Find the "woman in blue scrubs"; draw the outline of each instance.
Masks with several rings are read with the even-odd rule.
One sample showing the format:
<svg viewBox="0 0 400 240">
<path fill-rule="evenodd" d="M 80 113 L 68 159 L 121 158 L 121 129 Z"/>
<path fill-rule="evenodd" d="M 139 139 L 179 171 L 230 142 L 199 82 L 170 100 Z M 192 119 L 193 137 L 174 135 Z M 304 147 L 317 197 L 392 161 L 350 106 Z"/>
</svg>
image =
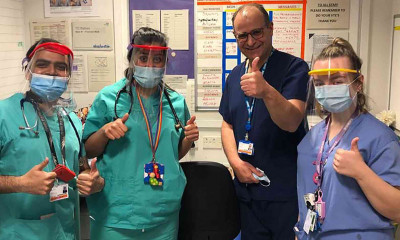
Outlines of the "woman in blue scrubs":
<svg viewBox="0 0 400 240">
<path fill-rule="evenodd" d="M 73 102 L 60 96 L 67 97 L 71 87 L 70 79 L 73 54 L 69 48 L 51 39 L 41 39 L 29 49 L 24 60 L 28 64 L 25 68 L 25 76 L 29 82 L 30 90 L 23 93 L 17 93 L 6 99 L 0 101 L 0 236 L 0 240 L 21 239 L 47 239 L 66 240 L 79 239 L 79 204 L 78 193 L 73 175 L 78 173 L 78 158 L 80 150 L 80 137 L 82 130 L 82 125 L 76 115 L 72 112 Z M 55 172 L 68 174 L 66 179 Z"/>
<path fill-rule="evenodd" d="M 400 221 L 400 210 L 399 206 L 400 198 L 400 147 L 397 137 L 392 130 L 378 120 L 367 111 L 365 96 L 363 92 L 364 77 L 361 73 L 361 60 L 347 41 L 337 37 L 329 46 L 325 48 L 317 58 L 309 74 L 313 82 L 317 107 L 322 107 L 323 111 L 328 114 L 324 120 L 312 128 L 298 146 L 298 201 L 300 214 L 298 223 L 295 228 L 298 239 L 312 239 L 335 240 L 343 239 L 386 240 L 393 239 L 394 235 L 391 220 Z"/>
<path fill-rule="evenodd" d="M 169 88 L 162 81 L 165 70 L 168 50 L 165 34 L 150 28 L 140 28 L 133 35 L 128 55 L 129 67 L 125 72 L 125 78 L 101 90 L 95 99 L 86 120 L 83 139 L 88 157 L 98 157 L 91 164 L 91 169 L 80 175 L 77 183 L 81 193 L 88 196 L 87 202 L 91 218 L 91 239 L 101 239 L 170 240 L 177 238 L 180 201 L 187 181 L 178 161 L 186 154 L 199 134 L 195 121 L 195 117 L 190 115 L 183 96 Z"/>
</svg>

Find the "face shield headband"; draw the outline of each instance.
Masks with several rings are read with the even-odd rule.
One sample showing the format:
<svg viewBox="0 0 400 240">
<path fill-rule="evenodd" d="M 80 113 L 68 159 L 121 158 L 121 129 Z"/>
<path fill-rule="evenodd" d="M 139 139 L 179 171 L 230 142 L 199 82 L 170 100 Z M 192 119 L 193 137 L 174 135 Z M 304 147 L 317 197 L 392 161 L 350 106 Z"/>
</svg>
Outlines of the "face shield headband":
<svg viewBox="0 0 400 240">
<path fill-rule="evenodd" d="M 133 68 L 133 77 L 138 84 L 144 88 L 148 89 L 156 86 L 160 84 L 165 73 L 166 67 L 167 55 L 168 47 L 166 47 L 155 45 L 140 45 L 132 44 L 131 46 L 134 48 L 131 60 L 131 65 Z"/>
<path fill-rule="evenodd" d="M 37 45 L 28 57 L 29 57 L 30 60 L 32 57 L 38 49 L 42 48 L 48 51 L 54 52 L 63 55 L 70 55 L 72 59 L 74 58 L 72 50 L 71 50 L 66 46 L 59 43 L 51 42 L 47 42 L 45 43 L 44 43 Z"/>
<path fill-rule="evenodd" d="M 317 100 L 322 107 L 329 112 L 335 113 L 342 112 L 348 108 L 349 108 L 352 103 L 356 104 L 356 100 L 357 94 L 351 97 L 350 92 L 350 85 L 356 81 L 361 75 L 360 71 L 352 69 L 344 68 L 331 68 L 331 58 L 328 61 L 328 68 L 314 69 L 316 70 L 309 71 L 310 79 L 314 88 L 315 100 Z M 351 79 L 349 73 L 359 75 L 355 78 Z M 317 65 L 323 67 L 324 63 L 322 62 Z M 335 65 L 340 63 L 335 61 Z"/>
</svg>

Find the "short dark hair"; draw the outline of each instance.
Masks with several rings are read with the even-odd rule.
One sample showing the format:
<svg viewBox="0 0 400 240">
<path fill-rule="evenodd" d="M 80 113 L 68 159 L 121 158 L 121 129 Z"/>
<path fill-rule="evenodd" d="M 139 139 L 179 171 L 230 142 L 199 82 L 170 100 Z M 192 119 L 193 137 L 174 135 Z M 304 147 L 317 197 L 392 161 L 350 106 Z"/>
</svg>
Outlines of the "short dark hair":
<svg viewBox="0 0 400 240">
<path fill-rule="evenodd" d="M 234 14 L 232 18 L 232 25 L 234 28 L 234 21 L 238 13 L 242 12 L 245 9 L 250 7 L 254 7 L 256 8 L 263 14 L 265 25 L 268 26 L 270 22 L 269 15 L 268 13 L 263 6 L 263 5 L 256 3 L 248 3 L 250 4 L 245 4 L 239 7 L 237 11 Z"/>
<path fill-rule="evenodd" d="M 49 38 L 41 38 L 32 45 L 27 52 L 26 55 L 27 60 L 30 61 L 30 60 L 29 56 L 36 47 L 40 44 L 49 42 L 60 43 L 59 41 Z"/>
</svg>

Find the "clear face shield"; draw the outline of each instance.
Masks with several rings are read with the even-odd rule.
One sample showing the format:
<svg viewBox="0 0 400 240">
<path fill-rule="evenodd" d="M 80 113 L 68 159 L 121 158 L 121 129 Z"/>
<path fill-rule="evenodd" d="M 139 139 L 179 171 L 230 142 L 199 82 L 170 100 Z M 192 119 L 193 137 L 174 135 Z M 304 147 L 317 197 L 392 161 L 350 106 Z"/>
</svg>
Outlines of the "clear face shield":
<svg viewBox="0 0 400 240">
<path fill-rule="evenodd" d="M 142 103 L 148 114 L 152 115 L 159 112 L 159 110 L 156 106 L 162 101 L 163 94 L 165 93 L 165 85 L 163 78 L 166 71 L 168 47 L 164 47 L 157 43 L 150 43 L 152 44 L 140 45 L 132 44 L 132 55 L 130 61 L 130 66 L 128 76 L 132 76 L 132 81 L 137 90 L 137 94 L 141 97 Z"/>
<path fill-rule="evenodd" d="M 307 104 L 307 115 L 310 116 L 321 116 L 331 113 L 339 113 L 345 111 L 354 104 L 356 107 L 357 101 L 357 92 L 354 84 L 361 75 L 360 70 L 351 69 L 351 65 L 348 58 L 344 57 L 338 57 L 334 58 L 329 58 L 315 61 L 312 66 L 312 69 L 309 73 L 310 78 L 308 91 Z M 314 121 L 309 117 L 309 121 Z"/>
<path fill-rule="evenodd" d="M 31 91 L 37 99 L 36 101 L 41 103 L 47 105 L 49 109 L 62 108 L 69 112 L 73 111 L 76 107 L 76 106 L 71 89 L 74 89 L 70 80 L 73 60 L 73 53 L 69 48 L 61 44 L 52 42 L 48 42 L 44 43 L 39 43 L 29 56 L 30 60 L 25 70 L 26 81 L 28 80 Z"/>
</svg>

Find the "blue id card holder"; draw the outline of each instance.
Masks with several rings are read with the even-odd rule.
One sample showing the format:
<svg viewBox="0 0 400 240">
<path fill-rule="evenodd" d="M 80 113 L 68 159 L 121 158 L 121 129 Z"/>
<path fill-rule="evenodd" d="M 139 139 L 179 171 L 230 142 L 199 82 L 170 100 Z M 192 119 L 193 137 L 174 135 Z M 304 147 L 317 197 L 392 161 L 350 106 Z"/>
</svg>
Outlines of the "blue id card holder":
<svg viewBox="0 0 400 240">
<path fill-rule="evenodd" d="M 163 178 L 164 176 L 164 165 L 159 163 L 154 162 L 150 162 L 144 165 L 144 183 L 153 186 L 163 186 L 164 182 Z"/>
<path fill-rule="evenodd" d="M 241 154 L 252 156 L 254 155 L 254 146 L 253 142 L 252 142 L 248 140 L 240 140 L 239 142 L 238 149 L 238 153 Z"/>
</svg>

